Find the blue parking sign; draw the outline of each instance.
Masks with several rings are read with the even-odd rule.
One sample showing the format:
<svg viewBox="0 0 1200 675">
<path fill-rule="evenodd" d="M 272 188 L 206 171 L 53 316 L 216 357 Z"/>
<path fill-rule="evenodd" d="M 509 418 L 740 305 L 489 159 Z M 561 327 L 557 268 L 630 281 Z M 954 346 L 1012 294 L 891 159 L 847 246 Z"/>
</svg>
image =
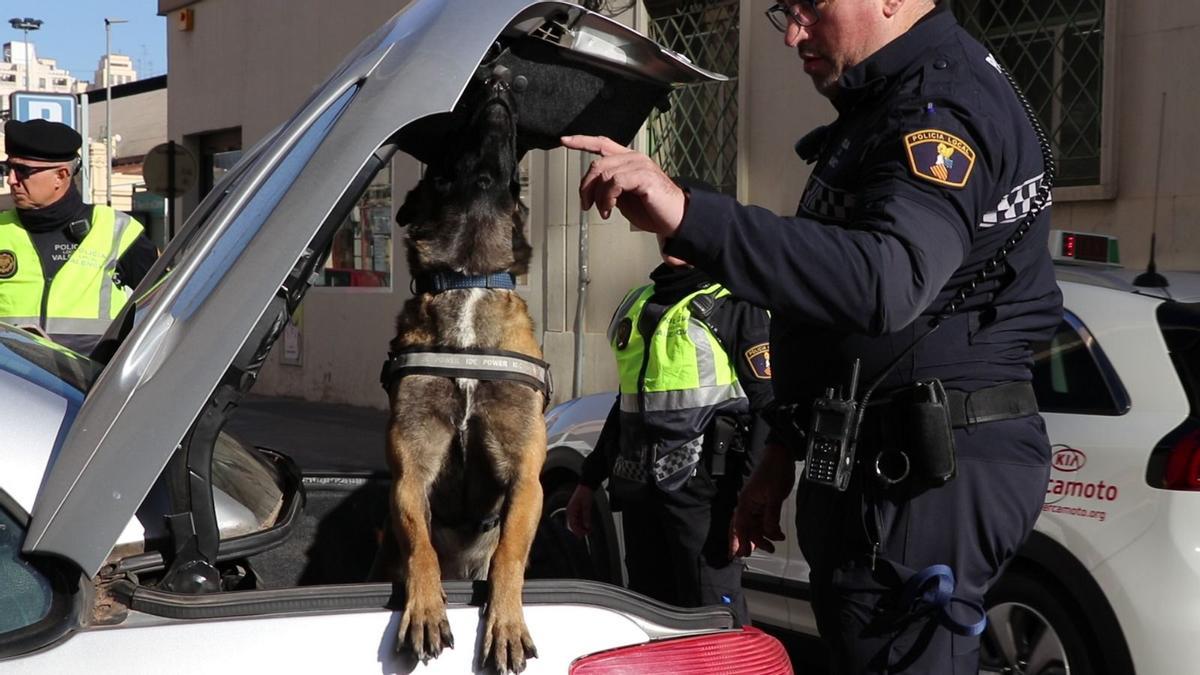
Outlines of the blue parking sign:
<svg viewBox="0 0 1200 675">
<path fill-rule="evenodd" d="M 77 128 L 76 119 L 76 109 L 77 101 L 75 96 L 71 94 L 57 94 L 22 92 L 13 92 L 10 97 L 10 109 L 12 113 L 12 119 L 23 121 L 42 119 L 65 124 L 73 128 Z"/>
</svg>

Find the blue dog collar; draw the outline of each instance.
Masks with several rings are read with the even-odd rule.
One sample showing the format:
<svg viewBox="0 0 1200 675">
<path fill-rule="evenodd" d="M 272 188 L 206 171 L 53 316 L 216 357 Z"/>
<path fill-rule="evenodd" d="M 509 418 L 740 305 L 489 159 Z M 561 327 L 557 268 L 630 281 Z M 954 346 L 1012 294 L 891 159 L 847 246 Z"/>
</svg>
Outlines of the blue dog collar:
<svg viewBox="0 0 1200 675">
<path fill-rule="evenodd" d="M 448 290 L 479 288 L 512 290 L 516 288 L 515 280 L 512 274 L 508 272 L 501 272 L 484 275 L 465 275 L 453 272 L 435 272 L 414 278 L 413 290 L 415 294 L 428 293 L 436 294 Z"/>
</svg>

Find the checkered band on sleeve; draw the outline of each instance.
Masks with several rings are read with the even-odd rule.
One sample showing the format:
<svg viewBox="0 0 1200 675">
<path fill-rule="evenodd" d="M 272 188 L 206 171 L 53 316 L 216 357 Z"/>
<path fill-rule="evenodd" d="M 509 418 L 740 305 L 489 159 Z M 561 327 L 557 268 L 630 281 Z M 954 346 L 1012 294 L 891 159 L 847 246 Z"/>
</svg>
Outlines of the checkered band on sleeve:
<svg viewBox="0 0 1200 675">
<path fill-rule="evenodd" d="M 1040 174 L 1017 187 L 1002 199 L 994 211 L 984 214 L 982 221 L 979 226 L 982 230 L 1002 224 L 1011 224 L 1019 221 L 1028 213 L 1036 197 L 1043 180 L 1044 174 Z M 1047 202 L 1047 206 L 1051 203 L 1052 199 Z"/>
<path fill-rule="evenodd" d="M 810 180 L 801 202 L 800 208 L 803 213 L 817 218 L 824 221 L 841 222 L 849 222 L 855 213 L 857 202 L 855 195 L 850 192 L 832 187 L 814 175 Z"/>
</svg>

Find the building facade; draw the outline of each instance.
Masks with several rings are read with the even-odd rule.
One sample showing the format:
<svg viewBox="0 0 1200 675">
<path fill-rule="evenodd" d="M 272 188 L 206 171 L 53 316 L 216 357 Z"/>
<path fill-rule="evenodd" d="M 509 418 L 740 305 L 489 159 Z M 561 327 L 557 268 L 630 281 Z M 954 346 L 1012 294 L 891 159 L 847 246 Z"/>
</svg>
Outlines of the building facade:
<svg viewBox="0 0 1200 675">
<path fill-rule="evenodd" d="M 105 87 L 105 74 L 107 65 L 110 83 L 114 86 L 125 84 L 138 80 L 138 76 L 130 56 L 119 54 L 101 55 L 93 80 L 96 87 Z"/>
<path fill-rule="evenodd" d="M 1200 73 L 1191 65 L 1200 61 L 1200 3 L 1147 0 L 953 0 L 954 12 L 1015 74 L 1053 137 L 1063 176 L 1055 193 L 1055 227 L 1119 235 L 1126 267 L 1143 267 L 1149 258 L 1150 232 L 1157 231 L 1159 268 L 1200 269 L 1200 183 L 1188 179 L 1200 132 L 1190 121 L 1200 116 Z M 601 8 L 700 64 L 731 75 L 730 84 L 677 91 L 671 111 L 653 116 L 636 143 L 675 173 L 698 178 L 738 198 L 782 213 L 793 213 L 809 172 L 792 150 L 795 139 L 834 116 L 833 106 L 814 92 L 797 59 L 763 15 L 769 0 L 606 0 Z M 170 71 L 169 137 L 191 149 L 200 160 L 200 184 L 180 202 L 186 214 L 243 151 L 289 116 L 360 40 L 399 8 L 395 2 L 368 0 L 335 8 L 315 0 L 159 0 L 159 14 L 180 17 L 167 23 Z M 387 403 L 376 377 L 392 334 L 392 318 L 409 294 L 402 244 L 391 218 L 421 169 L 411 158 L 399 157 L 379 176 L 343 229 L 322 277 L 265 367 L 255 391 L 381 407 Z M 536 263 L 519 288 L 529 304 L 558 384 L 556 399 L 615 388 L 616 378 L 604 332 L 614 308 L 627 289 L 642 282 L 658 260 L 654 238 L 634 231 L 616 216 L 609 222 L 579 211 L 576 187 L 587 158 L 561 149 L 529 153 L 524 165 Z M 580 266 L 580 227 L 587 227 L 586 266 Z"/>
<path fill-rule="evenodd" d="M 37 57 L 36 45 L 32 42 L 12 41 L 3 44 L 3 60 L 0 64 L 0 97 L 4 109 L 8 108 L 10 94 L 17 91 L 30 91 L 52 93 L 77 93 L 87 88 L 88 83 L 73 77 L 69 71 L 58 67 L 57 60 Z"/>
</svg>

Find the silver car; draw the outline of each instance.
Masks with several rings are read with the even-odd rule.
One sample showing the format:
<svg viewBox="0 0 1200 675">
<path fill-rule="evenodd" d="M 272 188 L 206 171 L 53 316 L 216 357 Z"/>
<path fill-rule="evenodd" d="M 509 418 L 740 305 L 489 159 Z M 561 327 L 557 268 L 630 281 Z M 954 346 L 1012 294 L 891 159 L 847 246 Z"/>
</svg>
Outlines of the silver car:
<svg viewBox="0 0 1200 675">
<path fill-rule="evenodd" d="M 567 2 L 417 0 L 366 39 L 294 116 L 251 150 L 198 207 L 89 360 L 13 328 L 0 326 L 0 625 L 0 672 L 9 673 L 409 672 L 470 672 L 474 667 L 470 639 L 423 667 L 394 653 L 397 614 L 391 584 L 362 584 L 376 532 L 354 512 L 379 486 L 356 476 L 302 476 L 285 454 L 244 446 L 221 433 L 330 249 L 333 234 L 376 173 L 398 150 L 418 156 L 434 151 L 448 116 L 481 67 L 521 68 L 531 62 L 529 92 L 538 92 L 540 72 L 595 82 L 592 99 L 557 98 L 543 129 L 522 140 L 532 148 L 561 131 L 630 136 L 672 85 L 715 77 L 621 25 Z M 725 609 L 678 610 L 601 583 L 536 579 L 525 586 L 525 616 L 539 651 L 528 672 L 586 672 L 653 661 L 659 671 L 673 664 L 721 669 L 742 650 L 765 672 L 790 672 L 780 644 L 757 630 L 736 628 Z M 462 637 L 478 633 L 480 591 L 469 582 L 448 582 L 451 629 Z"/>
</svg>

